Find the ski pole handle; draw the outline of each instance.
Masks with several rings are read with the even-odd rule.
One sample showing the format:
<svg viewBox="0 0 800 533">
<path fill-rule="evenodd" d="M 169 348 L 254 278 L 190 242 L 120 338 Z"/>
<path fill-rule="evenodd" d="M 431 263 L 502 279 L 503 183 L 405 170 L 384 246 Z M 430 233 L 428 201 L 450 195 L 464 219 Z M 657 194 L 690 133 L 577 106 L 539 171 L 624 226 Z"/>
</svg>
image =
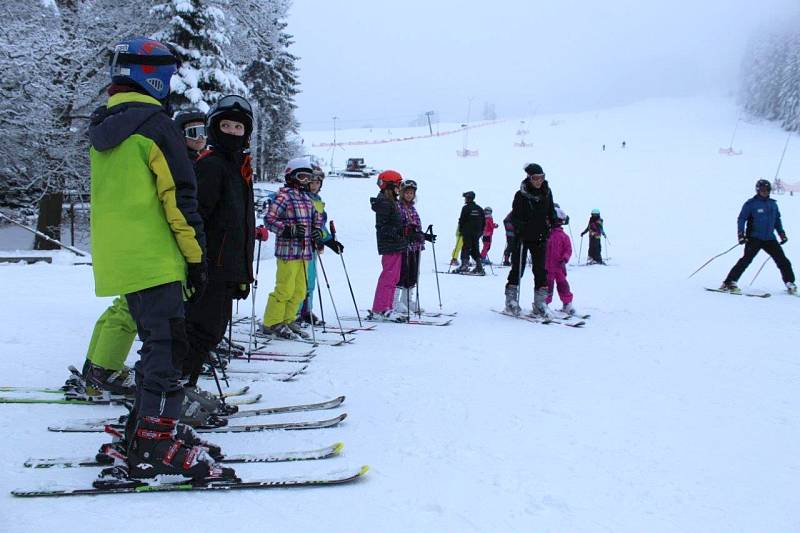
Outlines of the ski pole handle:
<svg viewBox="0 0 800 533">
<path fill-rule="evenodd" d="M 333 220 L 332 219 L 329 223 L 329 226 L 330 232 L 334 240 L 335 240 L 336 232 L 335 224 Z"/>
</svg>

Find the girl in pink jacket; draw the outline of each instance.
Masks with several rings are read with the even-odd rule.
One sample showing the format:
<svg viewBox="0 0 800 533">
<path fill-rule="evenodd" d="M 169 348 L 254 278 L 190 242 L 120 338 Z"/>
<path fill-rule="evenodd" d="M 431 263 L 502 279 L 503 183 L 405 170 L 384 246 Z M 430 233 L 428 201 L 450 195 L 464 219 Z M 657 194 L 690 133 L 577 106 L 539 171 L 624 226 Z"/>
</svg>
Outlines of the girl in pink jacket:
<svg viewBox="0 0 800 533">
<path fill-rule="evenodd" d="M 562 226 L 567 220 L 567 216 L 561 208 L 557 206 L 556 211 L 557 218 L 548 238 L 545 263 L 547 274 L 548 295 L 545 300 L 547 304 L 552 303 L 554 284 L 557 290 L 563 305 L 561 311 L 569 315 L 574 315 L 576 312 L 572 305 L 573 296 L 567 278 L 567 271 L 566 266 L 572 254 L 572 248 L 570 238 L 563 230 Z"/>
</svg>

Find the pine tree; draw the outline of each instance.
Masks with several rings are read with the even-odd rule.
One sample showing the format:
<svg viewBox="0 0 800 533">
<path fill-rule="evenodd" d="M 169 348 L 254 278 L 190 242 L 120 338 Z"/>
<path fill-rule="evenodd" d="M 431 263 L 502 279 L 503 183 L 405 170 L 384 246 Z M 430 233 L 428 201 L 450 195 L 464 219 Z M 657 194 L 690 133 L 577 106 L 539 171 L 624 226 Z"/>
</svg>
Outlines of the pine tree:
<svg viewBox="0 0 800 533">
<path fill-rule="evenodd" d="M 287 160 L 299 154 L 302 150 L 296 139 L 298 124 L 294 116 L 295 105 L 294 98 L 298 92 L 296 57 L 288 51 L 292 43 L 292 36 L 285 32 L 287 15 L 290 2 L 286 0 L 243 0 L 236 3 L 233 11 L 240 28 L 236 38 L 242 45 L 237 47 L 245 65 L 243 78 L 249 87 L 256 111 L 257 130 L 252 144 L 255 154 L 256 175 L 258 179 L 278 179 Z"/>
<path fill-rule="evenodd" d="M 154 38 L 171 44 L 182 63 L 171 84 L 173 103 L 180 107 L 195 107 L 204 112 L 221 97 L 228 94 L 247 95 L 248 91 L 240 76 L 240 70 L 226 55 L 224 51 L 231 41 L 224 12 L 219 6 L 207 0 L 170 0 L 153 6 L 151 13 L 166 22 L 166 28 L 154 34 Z"/>
</svg>

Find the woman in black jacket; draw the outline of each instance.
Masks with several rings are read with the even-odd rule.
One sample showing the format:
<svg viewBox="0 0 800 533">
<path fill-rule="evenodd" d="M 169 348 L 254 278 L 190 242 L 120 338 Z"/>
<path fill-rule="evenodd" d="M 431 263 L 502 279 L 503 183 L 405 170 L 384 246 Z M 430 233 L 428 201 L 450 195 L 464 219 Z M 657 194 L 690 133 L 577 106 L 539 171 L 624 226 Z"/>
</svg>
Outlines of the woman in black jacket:
<svg viewBox="0 0 800 533">
<path fill-rule="evenodd" d="M 377 283 L 373 304 L 368 317 L 371 320 L 396 320 L 397 318 L 393 312 L 393 299 L 396 286 L 400 278 L 403 254 L 408 249 L 408 240 L 404 233 L 403 221 L 397 201 L 402 177 L 398 172 L 391 170 L 385 170 L 379 174 L 377 182 L 381 192 L 374 198 L 370 199 L 372 209 L 375 213 L 376 221 L 375 226 L 378 252 L 381 256 L 382 270 Z"/>
<path fill-rule="evenodd" d="M 531 163 L 525 166 L 526 175 L 514 197 L 512 208 L 511 219 L 514 229 L 514 238 L 511 267 L 506 286 L 506 311 L 518 315 L 521 309 L 519 305 L 519 287 L 525 261 L 530 252 L 534 281 L 534 291 L 533 316 L 550 316 L 550 311 L 545 301 L 547 294 L 547 272 L 545 266 L 546 247 L 550 229 L 556 217 L 553 196 L 541 165 Z"/>
</svg>

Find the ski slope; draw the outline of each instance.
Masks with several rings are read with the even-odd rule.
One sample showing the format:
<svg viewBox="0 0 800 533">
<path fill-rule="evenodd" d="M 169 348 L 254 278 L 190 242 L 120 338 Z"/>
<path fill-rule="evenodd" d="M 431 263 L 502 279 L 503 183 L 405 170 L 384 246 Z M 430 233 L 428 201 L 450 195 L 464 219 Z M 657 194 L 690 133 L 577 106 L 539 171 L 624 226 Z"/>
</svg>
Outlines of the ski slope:
<svg viewBox="0 0 800 533">
<path fill-rule="evenodd" d="M 783 285 L 771 261 L 752 286 L 774 294 L 765 300 L 705 292 L 720 283 L 741 252 L 739 247 L 687 280 L 698 265 L 736 243 L 736 216 L 759 176 L 772 180 L 787 135 L 773 124 L 741 122 L 734 145 L 743 155 L 722 156 L 740 112 L 729 99 L 648 100 L 626 107 L 588 113 L 539 116 L 527 121 L 529 148 L 514 148 L 518 119 L 470 131 L 468 148 L 480 150 L 479 158 L 457 159 L 462 135 L 337 149 L 333 161 L 341 168 L 346 157 L 364 157 L 370 166 L 395 169 L 418 182 L 422 225 L 434 225 L 440 266 L 448 261 L 464 190 L 475 190 L 479 205 L 493 207 L 498 224 L 507 213 L 528 161 L 541 163 L 557 200 L 571 217 L 576 250 L 591 208 L 601 208 L 610 242 L 611 266 L 569 268 L 576 308 L 593 316 L 583 330 L 531 324 L 490 312 L 502 306 L 506 269 L 483 277 L 439 275 L 444 309 L 459 311 L 451 327 L 382 324 L 347 347 L 321 347 L 306 373 L 293 382 L 253 381 L 251 389 L 264 394 L 263 405 L 282 405 L 346 395 L 347 420 L 336 429 L 212 436 L 228 454 L 309 449 L 344 441 L 343 455 L 322 462 L 236 466 L 241 477 L 254 478 L 369 464 L 372 469 L 361 482 L 337 487 L 203 494 L 147 494 L 97 498 L 19 500 L 7 495 L 11 489 L 90 483 L 96 469 L 32 470 L 21 466 L 27 458 L 92 454 L 105 439 L 101 434 L 49 434 L 47 425 L 122 413 L 119 407 L 0 405 L 0 531 L 77 531 L 100 526 L 115 532 L 190 529 L 198 531 L 517 531 L 780 532 L 800 530 L 800 411 L 798 345 L 800 300 L 782 293 Z M 0 385 L 58 386 L 67 378 L 66 364 L 81 365 L 94 322 L 110 300 L 95 298 L 90 266 L 72 266 L 66 253 L 49 265 L 0 265 Z M 370 307 L 379 268 L 369 199 L 377 190 L 373 179 L 327 179 L 322 193 L 346 250 L 344 255 L 360 308 Z M 786 255 L 800 267 L 800 197 L 777 196 L 787 234 Z M 339 258 L 329 252 L 322 256 L 339 312 L 352 315 L 352 303 Z M 273 241 L 262 250 L 256 310 L 261 315 L 274 280 Z M 420 292 L 425 309 L 439 308 L 430 245 L 423 255 Z M 780 176 L 788 182 L 800 181 L 800 145 L 792 141 Z M 338 141 L 387 138 L 387 130 L 339 130 Z M 261 417 L 252 421 L 310 420 L 319 412 Z M 331 132 L 304 132 L 305 146 L 332 140 Z M 504 245 L 502 226 L 496 233 L 490 257 L 498 261 Z M 762 253 L 739 282 L 745 288 L 766 256 Z M 530 307 L 532 278 L 524 277 L 521 304 Z M 393 136 L 425 134 L 428 128 L 392 129 Z M 330 148 L 310 152 L 330 161 Z"/>
</svg>

